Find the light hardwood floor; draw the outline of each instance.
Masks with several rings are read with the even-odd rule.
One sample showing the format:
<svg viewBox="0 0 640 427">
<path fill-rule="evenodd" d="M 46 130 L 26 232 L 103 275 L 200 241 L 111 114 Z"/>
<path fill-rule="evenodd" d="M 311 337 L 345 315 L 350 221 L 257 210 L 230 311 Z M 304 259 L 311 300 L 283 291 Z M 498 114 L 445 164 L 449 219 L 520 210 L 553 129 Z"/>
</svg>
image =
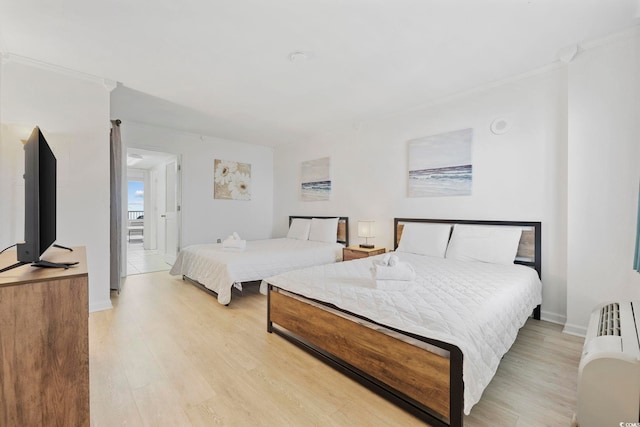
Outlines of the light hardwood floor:
<svg viewBox="0 0 640 427">
<path fill-rule="evenodd" d="M 266 297 L 259 294 L 257 286 L 247 286 L 242 295 L 235 292 L 230 306 L 222 306 L 210 295 L 190 284 L 165 272 L 128 276 L 119 296 L 112 294 L 114 309 L 92 313 L 90 317 L 90 358 L 91 426 L 402 426 L 425 425 L 421 421 L 390 403 L 276 335 L 266 333 Z M 561 327 L 544 321 L 529 320 L 512 348 L 505 356 L 496 375 L 469 416 L 465 417 L 465 426 L 569 426 L 575 406 L 577 368 L 582 347 L 582 339 L 561 333 Z"/>
</svg>

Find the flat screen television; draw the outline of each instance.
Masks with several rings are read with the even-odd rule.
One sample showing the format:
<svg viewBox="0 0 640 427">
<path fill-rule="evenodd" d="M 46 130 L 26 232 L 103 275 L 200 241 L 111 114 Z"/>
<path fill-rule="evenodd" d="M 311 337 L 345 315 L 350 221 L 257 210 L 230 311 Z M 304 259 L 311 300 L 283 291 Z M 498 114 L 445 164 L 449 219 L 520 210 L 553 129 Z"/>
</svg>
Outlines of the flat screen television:
<svg viewBox="0 0 640 427">
<path fill-rule="evenodd" d="M 25 194 L 25 242 L 17 245 L 17 257 L 19 262 L 26 263 L 38 263 L 42 254 L 56 241 L 56 158 L 53 153 L 40 129 L 36 126 L 24 146 L 25 154 L 25 168 L 24 172 Z"/>
</svg>

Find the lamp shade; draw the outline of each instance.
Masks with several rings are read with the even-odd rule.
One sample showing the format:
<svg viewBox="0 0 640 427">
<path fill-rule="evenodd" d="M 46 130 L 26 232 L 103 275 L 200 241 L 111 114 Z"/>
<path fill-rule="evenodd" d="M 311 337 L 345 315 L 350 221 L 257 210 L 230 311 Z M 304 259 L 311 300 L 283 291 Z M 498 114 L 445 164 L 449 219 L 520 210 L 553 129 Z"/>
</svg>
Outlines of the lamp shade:
<svg viewBox="0 0 640 427">
<path fill-rule="evenodd" d="M 362 220 L 358 221 L 358 237 L 369 238 L 375 237 L 374 227 L 375 221 L 369 220 Z"/>
</svg>

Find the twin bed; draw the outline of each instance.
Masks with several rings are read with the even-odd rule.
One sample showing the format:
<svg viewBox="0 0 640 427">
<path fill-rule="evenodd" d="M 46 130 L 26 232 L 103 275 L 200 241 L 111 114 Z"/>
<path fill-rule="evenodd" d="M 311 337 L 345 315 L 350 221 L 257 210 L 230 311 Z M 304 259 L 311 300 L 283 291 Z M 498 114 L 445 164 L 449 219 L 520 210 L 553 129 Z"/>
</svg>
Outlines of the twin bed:
<svg viewBox="0 0 640 427">
<path fill-rule="evenodd" d="M 395 219 L 395 253 L 401 261 L 411 264 L 417 273 L 413 281 L 374 281 L 370 270 L 373 261 L 383 256 L 318 266 L 289 272 L 265 279 L 261 288 L 268 296 L 268 332 L 275 332 L 436 426 L 462 426 L 463 417 L 480 398 L 484 389 L 491 380 L 503 355 L 509 350 L 519 330 L 531 314 L 539 320 L 541 297 L 541 224 L 537 222 L 467 221 L 411 219 Z"/>
<path fill-rule="evenodd" d="M 242 289 L 242 283 L 257 281 L 288 271 L 321 264 L 332 263 L 342 260 L 342 248 L 348 244 L 348 217 L 321 217 L 289 216 L 290 229 L 286 238 L 248 241 L 244 249 L 224 248 L 222 244 L 201 244 L 187 247 L 180 252 L 170 271 L 171 275 L 179 275 L 206 290 L 215 293 L 220 304 L 230 304 L 233 286 Z"/>
</svg>

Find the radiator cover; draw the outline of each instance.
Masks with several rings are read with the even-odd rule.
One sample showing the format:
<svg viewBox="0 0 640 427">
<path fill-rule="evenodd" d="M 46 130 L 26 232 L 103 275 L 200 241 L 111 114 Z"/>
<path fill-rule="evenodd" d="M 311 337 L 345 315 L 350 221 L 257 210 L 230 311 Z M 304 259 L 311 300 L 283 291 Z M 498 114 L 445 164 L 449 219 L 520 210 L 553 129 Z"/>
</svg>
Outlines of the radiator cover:
<svg viewBox="0 0 640 427">
<path fill-rule="evenodd" d="M 578 388 L 578 401 L 577 422 L 580 427 L 618 426 L 622 423 L 640 422 L 640 301 L 601 304 L 591 314 L 579 367 Z"/>
</svg>

